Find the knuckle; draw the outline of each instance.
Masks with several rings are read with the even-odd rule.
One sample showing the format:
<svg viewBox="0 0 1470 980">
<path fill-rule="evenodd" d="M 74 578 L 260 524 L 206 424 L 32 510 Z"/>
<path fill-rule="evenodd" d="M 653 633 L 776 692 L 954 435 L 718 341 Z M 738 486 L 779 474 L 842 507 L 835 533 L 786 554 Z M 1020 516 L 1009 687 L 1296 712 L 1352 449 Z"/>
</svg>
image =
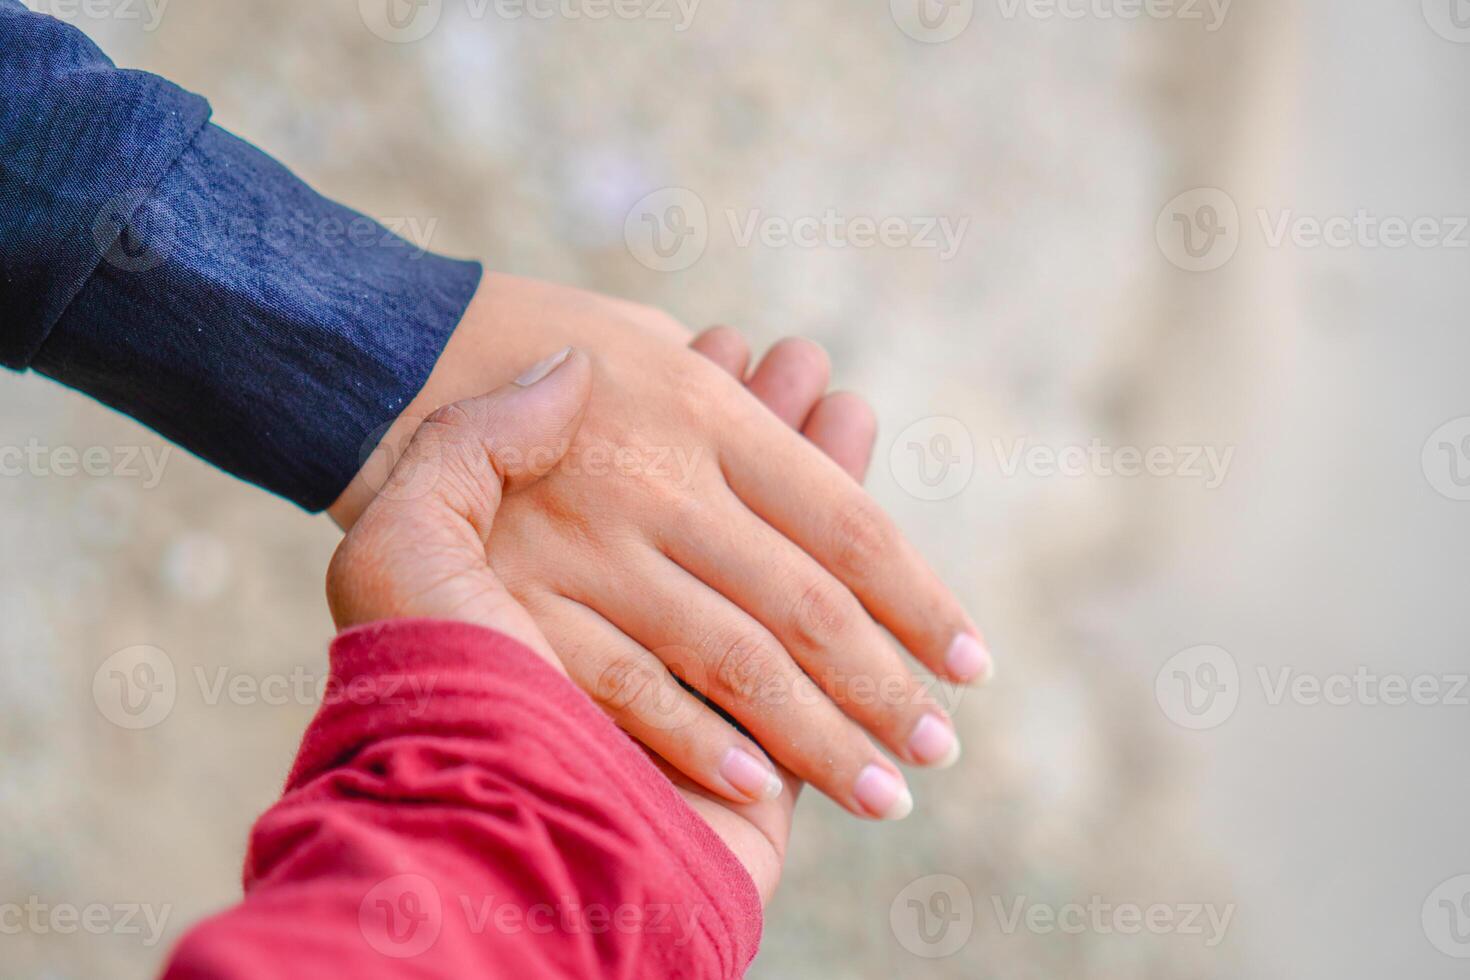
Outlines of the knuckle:
<svg viewBox="0 0 1470 980">
<path fill-rule="evenodd" d="M 455 402 L 438 407 L 427 415 L 422 422 L 423 426 L 433 428 L 445 427 L 452 428 L 471 425 L 472 420 L 470 414 L 461 403 Z"/>
<path fill-rule="evenodd" d="M 636 713 L 657 697 L 660 680 L 651 666 L 633 659 L 621 659 L 611 664 L 600 674 L 596 687 L 597 698 L 605 706 L 616 711 L 626 711 Z"/>
<path fill-rule="evenodd" d="M 801 590 L 793 612 L 791 626 L 796 640 L 807 649 L 820 649 L 830 646 L 852 628 L 853 616 L 848 598 L 835 582 L 816 581 Z"/>
<path fill-rule="evenodd" d="M 830 374 L 831 366 L 830 356 L 824 347 L 815 341 L 804 337 L 788 337 L 778 342 L 771 353 L 791 358 L 800 363 L 805 370 L 822 375 Z"/>
<path fill-rule="evenodd" d="M 778 674 L 779 657 L 765 638 L 755 633 L 743 633 L 724 643 L 716 663 L 714 678 L 719 687 L 743 701 L 755 701 Z"/>
<path fill-rule="evenodd" d="M 872 499 L 864 497 L 840 509 L 835 525 L 835 556 L 839 569 L 859 579 L 869 578 L 879 569 L 890 552 L 892 541 L 887 518 Z"/>
<path fill-rule="evenodd" d="M 372 596 L 384 590 L 386 581 L 379 537 L 372 532 L 373 515 L 367 515 L 341 543 L 332 556 L 326 574 L 326 595 L 335 623 L 340 627 L 358 622 L 374 604 Z"/>
</svg>

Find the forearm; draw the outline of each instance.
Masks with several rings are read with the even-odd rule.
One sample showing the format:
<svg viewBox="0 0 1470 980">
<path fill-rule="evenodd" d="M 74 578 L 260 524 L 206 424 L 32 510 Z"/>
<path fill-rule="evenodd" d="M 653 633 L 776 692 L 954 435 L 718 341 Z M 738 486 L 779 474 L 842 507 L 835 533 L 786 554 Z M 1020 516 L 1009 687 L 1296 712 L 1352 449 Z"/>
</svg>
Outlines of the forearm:
<svg viewBox="0 0 1470 980">
<path fill-rule="evenodd" d="M 673 318 L 646 306 L 551 283 L 493 271 L 486 274 L 428 378 L 413 399 L 382 434 L 383 458 L 364 467 L 327 511 L 341 527 L 350 527 L 370 502 L 400 448 L 406 445 L 422 420 L 441 406 L 484 393 L 510 381 L 523 367 L 570 345 L 598 359 L 624 360 L 637 357 L 644 340 L 672 347 L 684 347 L 693 335 Z"/>
<path fill-rule="evenodd" d="M 479 266 L 433 256 L 352 210 L 322 198 L 264 153 L 208 123 L 208 103 L 156 76 L 118 69 L 75 28 L 0 0 L 0 287 L 0 363 L 17 370 L 32 368 L 118 408 L 221 467 L 316 511 L 340 495 L 375 438 L 417 395 L 479 282 Z"/>
<path fill-rule="evenodd" d="M 238 906 L 198 926 L 174 952 L 170 977 L 380 975 L 392 968 L 423 976 L 648 976 L 732 977 L 741 975 L 759 940 L 759 903 L 746 871 L 639 751 L 578 692 L 524 647 L 475 626 L 418 621 L 387 624 L 346 633 L 334 644 L 332 697 L 309 729 L 283 798 L 255 827 L 246 869 L 246 897 Z"/>
</svg>

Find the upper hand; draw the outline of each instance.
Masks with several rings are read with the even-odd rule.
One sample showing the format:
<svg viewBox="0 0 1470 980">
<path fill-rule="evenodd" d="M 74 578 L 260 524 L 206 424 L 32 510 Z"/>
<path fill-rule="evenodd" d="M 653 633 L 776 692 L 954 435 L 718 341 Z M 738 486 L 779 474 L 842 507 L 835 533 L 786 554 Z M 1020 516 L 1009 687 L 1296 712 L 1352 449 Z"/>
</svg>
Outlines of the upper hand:
<svg viewBox="0 0 1470 980">
<path fill-rule="evenodd" d="M 644 308 L 543 284 L 492 275 L 456 333 L 417 408 L 454 399 L 514 373 L 494 366 L 516 351 L 524 364 L 568 342 L 588 351 L 593 391 L 584 421 L 561 468 L 508 501 L 491 540 L 490 561 L 510 592 L 526 607 L 574 680 L 604 705 L 620 725 L 701 786 L 730 800 L 757 800 L 777 790 L 765 754 L 860 815 L 901 817 L 912 799 L 898 770 L 863 731 L 911 764 L 946 764 L 957 751 L 952 724 L 883 633 L 884 626 L 922 662 L 952 681 L 974 680 L 989 669 L 970 619 L 888 519 L 839 466 L 817 452 L 729 375 L 679 344 L 682 328 Z M 676 675 L 717 704 L 755 738 L 749 738 L 679 684 Z M 357 503 L 372 496 L 371 463 L 359 477 Z M 350 522 L 355 501 L 351 490 L 333 513 Z"/>
<path fill-rule="evenodd" d="M 581 421 L 590 373 L 586 357 L 576 353 L 543 381 L 528 388 L 509 388 L 447 407 L 421 425 L 377 496 L 339 546 L 328 573 L 327 596 L 339 628 L 400 617 L 466 620 L 513 637 L 561 671 L 561 664 L 531 617 L 510 594 L 486 562 L 485 544 L 506 494 L 524 490 L 537 476 L 522 464 L 538 447 L 561 445 Z M 786 791 L 776 800 L 738 805 L 714 797 L 664 766 L 688 804 L 709 824 L 746 868 L 764 900 L 773 893 L 784 860 L 798 782 L 783 771 Z M 834 403 L 826 427 L 828 445 L 853 444 L 850 409 Z"/>
</svg>

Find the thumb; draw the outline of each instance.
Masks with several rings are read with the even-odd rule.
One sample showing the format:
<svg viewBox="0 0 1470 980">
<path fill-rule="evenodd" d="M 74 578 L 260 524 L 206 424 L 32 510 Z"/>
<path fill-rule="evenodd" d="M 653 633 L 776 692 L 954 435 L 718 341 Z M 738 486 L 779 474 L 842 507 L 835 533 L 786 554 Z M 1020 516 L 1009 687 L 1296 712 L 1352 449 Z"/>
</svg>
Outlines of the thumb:
<svg viewBox="0 0 1470 980">
<path fill-rule="evenodd" d="M 505 494 L 520 491 L 550 471 L 563 458 L 585 414 L 591 386 L 591 365 L 587 355 L 569 348 L 527 370 L 515 383 L 481 396 L 442 407 L 423 420 L 374 499 L 334 555 L 327 579 L 328 600 L 339 629 L 392 617 L 460 618 L 508 633 L 554 661 L 554 656 L 530 617 L 508 593 L 489 567 L 486 550 L 493 522 Z"/>
<path fill-rule="evenodd" d="M 591 384 L 590 362 L 585 354 L 569 347 L 526 370 L 515 382 L 487 394 L 446 405 L 429 414 L 409 437 L 409 442 L 383 482 L 372 505 L 382 511 L 408 512 L 399 505 L 410 504 L 416 509 L 427 500 L 450 508 L 482 528 L 485 539 L 503 493 L 518 491 L 548 473 L 564 456 L 585 412 Z M 391 460 L 392 447 L 379 447 Z"/>
</svg>

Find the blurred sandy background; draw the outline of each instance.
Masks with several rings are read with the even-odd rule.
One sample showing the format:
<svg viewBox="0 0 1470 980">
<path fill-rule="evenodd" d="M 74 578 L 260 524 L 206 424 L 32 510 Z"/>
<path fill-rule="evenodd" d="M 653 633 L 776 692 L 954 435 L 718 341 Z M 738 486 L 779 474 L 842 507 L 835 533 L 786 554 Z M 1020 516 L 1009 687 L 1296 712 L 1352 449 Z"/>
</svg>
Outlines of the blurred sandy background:
<svg viewBox="0 0 1470 980">
<path fill-rule="evenodd" d="M 1469 953 L 1470 791 L 1463 764 L 1470 711 L 1451 691 L 1470 659 L 1470 503 L 1460 501 L 1470 424 L 1433 432 L 1470 412 L 1466 213 L 1470 14 L 1458 0 L 1374 4 L 1253 0 L 1129 18 L 1130 0 L 1072 2 L 1078 18 L 1007 0 L 929 6 L 926 22 L 906 0 L 704 0 L 593 20 L 598 0 L 567 0 L 550 19 L 506 16 L 520 7 L 451 0 L 418 11 L 439 18 L 424 38 L 395 44 L 369 30 L 374 0 L 109 2 L 86 11 L 39 1 L 78 23 L 123 65 L 157 71 L 212 99 L 216 121 L 274 153 L 324 192 L 379 217 L 415 220 L 434 249 L 663 306 L 694 327 L 729 321 L 765 344 L 791 332 L 814 336 L 833 352 L 838 383 L 871 397 L 884 423 L 871 487 L 967 600 L 999 653 L 1000 679 L 958 705 L 966 755 L 954 773 L 915 776 L 918 811 L 904 826 L 861 826 L 811 794 L 801 804 L 787 881 L 769 917 L 755 978 L 1153 978 L 1462 977 Z M 277 793 L 311 704 L 208 695 L 221 678 L 319 677 L 330 629 L 320 586 L 337 531 L 175 452 L 161 477 L 0 477 L 0 903 L 143 905 L 168 914 L 164 936 L 0 933 L 0 977 L 148 976 L 187 923 L 234 900 L 248 826 Z M 0 446 L 164 449 L 151 433 L 39 378 L 8 377 L 0 388 Z M 831 210 L 921 232 L 925 216 L 967 223 L 952 257 L 911 240 L 863 249 L 739 240 L 750 214 L 789 223 Z M 128 731 L 98 711 L 93 675 L 115 652 L 142 644 L 164 650 L 177 673 L 177 703 L 160 724 Z M 705 209 L 705 251 L 662 272 L 637 236 L 646 194 L 679 186 Z M 1440 682 L 1437 704 L 1392 706 L 1356 692 L 1340 705 L 1272 694 L 1283 670 L 1320 681 L 1355 672 Z M 1273 230 L 1357 213 L 1431 222 L 1422 243 L 1394 249 L 1361 228 L 1335 247 Z M 1175 452 L 1155 475 L 1124 477 L 1095 462 L 1073 477 L 1048 470 L 1043 454 L 1094 445 Z M 1164 907 L 1175 926 L 1125 935 L 1116 916 L 1048 930 L 1043 913 L 1090 905 Z M 1230 461 L 1214 481 L 1185 465 L 1193 448 Z M 1186 701 L 1182 677 L 1207 682 L 1225 701 Z"/>
</svg>

